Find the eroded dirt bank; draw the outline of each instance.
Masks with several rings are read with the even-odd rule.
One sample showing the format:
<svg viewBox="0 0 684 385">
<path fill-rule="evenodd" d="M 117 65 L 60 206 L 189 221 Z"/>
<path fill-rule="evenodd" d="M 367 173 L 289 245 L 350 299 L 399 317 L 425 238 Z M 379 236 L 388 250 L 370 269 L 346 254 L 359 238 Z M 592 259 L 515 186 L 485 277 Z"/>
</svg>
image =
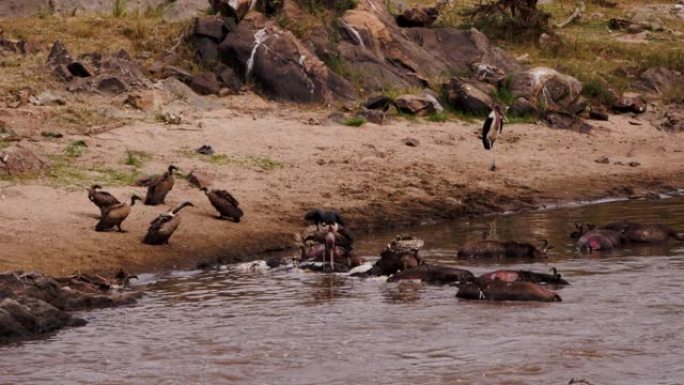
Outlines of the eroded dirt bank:
<svg viewBox="0 0 684 385">
<path fill-rule="evenodd" d="M 188 118 L 188 124 L 136 123 L 96 135 L 81 137 L 89 148 L 77 161 L 80 168 L 104 165 L 124 170 L 127 150 L 148 154 L 140 168 L 142 174 L 160 173 L 170 164 L 176 164 L 185 173 L 195 169 L 214 175 L 213 187 L 229 189 L 240 201 L 245 213 L 242 223 L 216 220 L 211 206 L 202 193 L 179 178 L 164 207 L 136 205 L 124 226 L 128 233 L 95 233 L 98 212 L 82 187 L 58 187 L 38 180 L 0 181 L 0 271 L 16 269 L 35 270 L 58 276 L 80 271 L 110 273 L 122 268 L 135 272 L 194 267 L 198 262 L 243 259 L 260 252 L 295 246 L 294 234 L 302 228 L 304 211 L 314 207 L 338 208 L 348 219 L 356 233 L 486 213 L 535 207 L 548 203 L 613 196 L 624 196 L 684 187 L 684 136 L 659 131 L 649 123 L 630 124 L 627 116 L 612 116 L 610 122 L 600 123 L 589 135 L 526 124 L 506 126 L 497 147 L 497 172 L 488 171 L 492 156 L 483 150 L 477 135 L 480 123 L 433 123 L 399 120 L 385 126 L 369 124 L 356 128 L 325 121 L 326 111 L 298 112 L 276 104 L 237 113 L 228 107 Z M 140 243 L 150 221 L 173 205 L 189 198 L 198 206 L 182 212 L 183 222 L 168 246 L 147 246 Z M 127 199 L 134 193 L 144 196 L 145 188 L 102 186 L 120 199 Z M 64 145 L 48 141 L 23 143 L 44 153 Z M 211 144 L 218 154 L 211 157 L 194 154 L 193 150 L 203 144 Z M 421 143 L 416 148 L 405 145 L 402 139 L 413 137 Z M 607 156 L 610 163 L 596 163 L 597 158 Z"/>
</svg>

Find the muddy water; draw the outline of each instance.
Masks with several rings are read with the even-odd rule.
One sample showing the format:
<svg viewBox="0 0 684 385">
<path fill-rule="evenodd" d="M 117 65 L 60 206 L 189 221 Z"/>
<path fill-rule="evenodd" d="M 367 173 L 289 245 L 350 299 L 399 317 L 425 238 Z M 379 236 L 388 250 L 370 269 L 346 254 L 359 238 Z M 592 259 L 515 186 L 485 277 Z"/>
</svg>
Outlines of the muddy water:
<svg viewBox="0 0 684 385">
<path fill-rule="evenodd" d="M 575 220 L 603 223 L 617 218 L 664 222 L 684 231 L 684 198 L 655 202 L 622 202 L 554 210 L 420 228 L 409 231 L 426 239 L 425 256 L 430 260 L 467 267 L 476 273 L 487 272 L 505 265 L 462 263 L 455 260 L 456 250 L 465 240 L 480 238 L 484 229 L 500 239 L 539 240 L 545 238 L 555 245 L 550 263 L 517 263 L 504 266 L 545 271 L 555 265 L 573 285 L 559 291 L 564 302 L 551 304 L 470 302 L 454 298 L 455 288 L 423 286 L 415 283 L 389 284 L 380 281 L 292 272 L 248 274 L 231 271 L 179 273 L 153 279 L 145 299 L 135 306 L 86 313 L 87 327 L 65 330 L 49 338 L 0 349 L 0 384 L 231 384 L 565 384 L 572 378 L 584 378 L 596 384 L 682 384 L 684 375 L 684 245 L 673 242 L 661 247 L 634 247 L 618 252 L 587 255 L 576 254 L 566 236 Z M 394 234 L 379 234 L 363 238 L 358 245 L 362 255 L 374 255 Z"/>
</svg>

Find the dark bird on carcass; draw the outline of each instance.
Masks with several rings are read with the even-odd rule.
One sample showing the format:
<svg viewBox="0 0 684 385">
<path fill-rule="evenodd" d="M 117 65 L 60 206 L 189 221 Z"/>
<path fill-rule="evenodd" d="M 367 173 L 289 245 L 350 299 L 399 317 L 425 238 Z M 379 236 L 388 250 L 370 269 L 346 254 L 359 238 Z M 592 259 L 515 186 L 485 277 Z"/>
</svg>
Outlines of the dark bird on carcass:
<svg viewBox="0 0 684 385">
<path fill-rule="evenodd" d="M 345 226 L 345 222 L 342 217 L 337 211 L 333 210 L 329 210 L 313 209 L 305 214 L 304 219 L 310 223 L 319 227 L 326 225 L 332 225 Z"/>
<path fill-rule="evenodd" d="M 115 205 L 121 202 L 111 194 L 105 191 L 101 191 L 102 187 L 96 184 L 91 186 L 88 190 L 88 196 L 89 200 L 95 204 L 100 210 L 102 216 L 106 209 L 110 206 Z"/>
<path fill-rule="evenodd" d="M 239 203 L 236 198 L 226 190 L 220 190 L 216 189 L 210 190 L 206 187 L 202 187 L 199 191 L 203 191 L 212 205 L 219 213 L 218 217 L 219 219 L 228 218 L 232 219 L 234 222 L 239 223 L 244 212 L 239 207 Z"/>
<path fill-rule="evenodd" d="M 120 203 L 108 207 L 104 212 L 96 226 L 96 231 L 100 232 L 108 230 L 117 226 L 119 232 L 124 232 L 121 226 L 122 222 L 129 216 L 131 209 L 135 204 L 136 200 L 142 200 L 139 196 L 133 195 L 130 200 L 130 204 L 126 203 Z"/>
<path fill-rule="evenodd" d="M 501 280 L 507 282 L 513 282 L 517 281 L 524 282 L 541 283 L 557 285 L 567 285 L 569 284 L 554 267 L 551 270 L 551 274 L 541 273 L 525 270 L 500 270 L 484 274 L 477 278 L 477 282 L 482 283 L 490 282 L 496 280 Z"/>
<path fill-rule="evenodd" d="M 175 166 L 171 164 L 166 171 L 149 184 L 144 203 L 146 205 L 158 205 L 164 203 L 167 195 L 173 187 L 175 182 L 174 171 L 179 169 Z"/>
<path fill-rule="evenodd" d="M 529 243 L 522 243 L 511 241 L 479 240 L 467 244 L 458 251 L 458 258 L 481 259 L 504 258 L 548 258 L 547 251 L 554 247 L 549 246 L 548 241 L 544 240 L 540 249 Z"/>
<path fill-rule="evenodd" d="M 146 235 L 143 240 L 143 244 L 156 245 L 168 244 L 169 239 L 176 230 L 181 222 L 181 218 L 179 214 L 182 209 L 188 206 L 194 206 L 191 202 L 185 201 L 171 211 L 160 215 L 151 222 Z"/>
<path fill-rule="evenodd" d="M 494 149 L 494 144 L 498 137 L 498 135 L 502 133 L 505 116 L 499 105 L 494 105 L 494 107 L 483 124 L 481 136 L 484 148 L 492 151 L 493 161 L 490 170 L 495 172 L 496 168 Z"/>
</svg>

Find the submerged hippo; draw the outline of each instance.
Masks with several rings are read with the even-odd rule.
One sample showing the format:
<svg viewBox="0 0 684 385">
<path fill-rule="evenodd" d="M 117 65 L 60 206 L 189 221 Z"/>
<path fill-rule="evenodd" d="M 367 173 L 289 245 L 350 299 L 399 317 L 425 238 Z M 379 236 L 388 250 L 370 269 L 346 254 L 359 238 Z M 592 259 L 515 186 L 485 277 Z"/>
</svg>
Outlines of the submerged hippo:
<svg viewBox="0 0 684 385">
<path fill-rule="evenodd" d="M 668 226 L 661 224 L 644 224 L 625 221 L 620 222 L 614 222 L 603 226 L 603 229 L 617 231 L 623 233 L 625 239 L 630 242 L 637 243 L 647 243 L 654 244 L 667 242 L 670 237 L 680 241 L 684 241 L 684 233 L 678 233 Z"/>
<path fill-rule="evenodd" d="M 552 268 L 551 274 L 540 273 L 524 270 L 510 271 L 512 270 L 500 270 L 484 274 L 477 278 L 477 282 L 482 284 L 493 281 L 498 280 L 506 282 L 515 282 L 517 281 L 522 282 L 543 283 L 557 285 L 567 285 L 569 284 L 554 267 Z"/>
<path fill-rule="evenodd" d="M 471 272 L 463 269 L 441 265 L 436 265 L 422 264 L 399 272 L 389 277 L 387 282 L 395 282 L 403 280 L 420 280 L 425 283 L 438 285 L 453 284 L 458 283 L 460 284 L 472 281 L 475 277 Z"/>
<path fill-rule="evenodd" d="M 458 258 L 480 259 L 501 258 L 546 258 L 549 248 L 548 241 L 544 240 L 540 249 L 529 243 L 521 243 L 512 241 L 478 240 L 480 241 L 470 242 L 458 251 Z"/>
<path fill-rule="evenodd" d="M 505 301 L 530 301 L 553 302 L 560 302 L 561 298 L 558 294 L 539 285 L 531 282 L 522 282 L 518 281 L 508 282 L 499 279 L 483 283 L 476 282 L 466 285 L 460 287 L 456 296 L 463 299 L 478 300 Z"/>
</svg>

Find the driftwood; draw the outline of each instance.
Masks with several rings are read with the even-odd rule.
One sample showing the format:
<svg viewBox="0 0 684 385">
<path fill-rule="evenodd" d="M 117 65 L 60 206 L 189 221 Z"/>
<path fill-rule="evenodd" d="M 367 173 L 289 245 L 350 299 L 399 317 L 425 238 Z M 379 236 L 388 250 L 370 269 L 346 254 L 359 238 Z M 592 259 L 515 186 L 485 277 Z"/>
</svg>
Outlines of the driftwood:
<svg viewBox="0 0 684 385">
<path fill-rule="evenodd" d="M 581 19 L 586 9 L 585 1 L 581 0 L 576 8 L 572 14 L 564 21 L 560 23 L 553 25 L 557 28 L 563 28 L 572 23 L 573 21 Z"/>
</svg>

